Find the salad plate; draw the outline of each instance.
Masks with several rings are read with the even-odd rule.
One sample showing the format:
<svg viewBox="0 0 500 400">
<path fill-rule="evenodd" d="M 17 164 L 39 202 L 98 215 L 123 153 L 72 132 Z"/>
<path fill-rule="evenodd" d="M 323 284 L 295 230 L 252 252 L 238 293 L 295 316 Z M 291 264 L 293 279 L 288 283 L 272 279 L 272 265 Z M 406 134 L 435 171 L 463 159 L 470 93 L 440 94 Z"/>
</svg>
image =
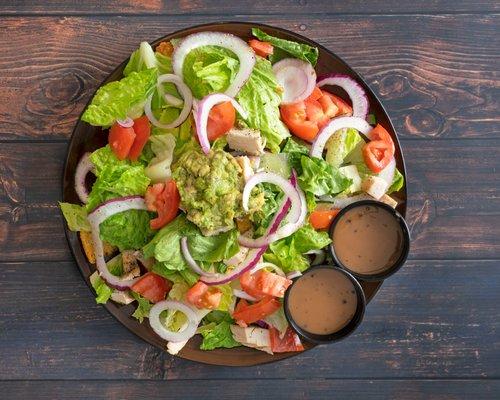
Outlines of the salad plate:
<svg viewBox="0 0 500 400">
<path fill-rule="evenodd" d="M 396 133 L 388 115 L 380 101 L 358 73 L 353 70 L 341 59 L 322 45 L 296 33 L 280 28 L 255 23 L 226 22 L 196 26 L 178 31 L 151 42 L 152 49 L 156 48 L 160 43 L 177 41 L 191 35 L 204 32 L 218 32 L 231 34 L 246 41 L 254 39 L 251 28 L 258 28 L 273 37 L 305 44 L 318 49 L 318 58 L 314 69 L 317 76 L 334 73 L 348 76 L 358 83 L 364 92 L 369 104 L 370 118 L 385 127 L 394 142 L 394 157 L 397 170 L 406 182 L 406 172 L 402 153 Z M 232 366 L 251 366 L 276 361 L 296 355 L 301 352 L 276 352 L 272 354 L 243 346 L 228 348 L 214 348 L 209 351 L 200 349 L 200 345 L 203 339 L 201 335 L 194 335 L 178 353 L 178 357 L 209 364 Z M 107 127 L 91 125 L 80 118 L 75 127 L 70 142 L 63 177 L 63 203 L 79 204 L 81 198 L 75 188 L 75 175 L 84 155 L 108 144 Z M 142 323 L 132 316 L 137 308 L 137 303 L 121 304 L 108 300 L 104 306 L 117 320 L 135 334 L 147 342 L 165 351 L 168 343 L 154 332 L 146 318 Z M 84 279 L 94 293 L 91 277 L 96 271 L 95 265 L 89 262 L 79 233 L 65 226 L 66 235 L 72 252 Z M 362 281 L 361 283 L 367 302 L 371 300 L 381 285 L 383 281 Z M 397 201 L 397 209 L 402 216 L 406 216 L 406 183 L 393 194 Z M 129 62 L 128 58 L 120 64 L 106 79 L 100 87 L 123 78 L 124 70 Z M 332 88 L 331 93 L 346 98 L 345 92 Z M 306 351 L 316 345 L 303 342 Z M 196 106 L 201 107 L 200 102 Z"/>
</svg>

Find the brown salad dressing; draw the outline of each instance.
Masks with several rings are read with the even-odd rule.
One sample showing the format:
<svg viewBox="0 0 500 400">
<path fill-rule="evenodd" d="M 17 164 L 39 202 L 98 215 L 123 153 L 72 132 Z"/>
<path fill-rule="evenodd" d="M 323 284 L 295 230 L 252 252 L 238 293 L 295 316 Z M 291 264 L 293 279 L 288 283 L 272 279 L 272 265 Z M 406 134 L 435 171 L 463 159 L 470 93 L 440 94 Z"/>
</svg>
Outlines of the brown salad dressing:
<svg viewBox="0 0 500 400">
<path fill-rule="evenodd" d="M 357 309 L 357 295 L 353 283 L 342 273 L 334 269 L 322 268 L 306 274 L 296 281 L 290 290 L 288 301 L 288 308 L 291 315 L 296 324 L 309 333 L 323 335 L 330 334 L 339 331 L 351 321 Z"/>
<path fill-rule="evenodd" d="M 370 205 L 365 205 L 351 209 L 341 216 L 334 227 L 332 240 L 336 256 L 345 267 L 356 273 L 369 275 L 382 272 L 394 265 L 401 255 L 403 248 L 403 233 L 401 227 L 393 214 L 382 208 Z"/>
</svg>

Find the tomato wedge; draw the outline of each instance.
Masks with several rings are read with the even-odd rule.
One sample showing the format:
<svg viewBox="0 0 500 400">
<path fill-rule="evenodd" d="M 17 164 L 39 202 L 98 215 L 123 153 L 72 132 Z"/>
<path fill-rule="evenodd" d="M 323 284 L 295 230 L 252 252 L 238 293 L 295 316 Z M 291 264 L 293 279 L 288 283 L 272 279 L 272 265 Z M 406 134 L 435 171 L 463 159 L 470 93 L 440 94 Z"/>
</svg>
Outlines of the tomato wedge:
<svg viewBox="0 0 500 400">
<path fill-rule="evenodd" d="M 222 291 L 218 288 L 209 286 L 199 280 L 194 286 L 190 288 L 186 294 L 186 298 L 188 302 L 201 309 L 215 309 L 219 306 L 222 296 Z"/>
<path fill-rule="evenodd" d="M 234 126 L 236 118 L 236 112 L 234 106 L 229 102 L 225 102 L 216 105 L 211 109 L 208 118 L 207 127 L 208 139 L 212 141 L 222 136 L 230 130 Z"/>
<path fill-rule="evenodd" d="M 136 135 L 135 140 L 128 154 L 128 158 L 133 161 L 137 161 L 145 145 L 149 139 L 150 135 L 151 129 L 148 117 L 146 115 L 134 120 L 133 129 Z"/>
<path fill-rule="evenodd" d="M 145 196 L 145 201 L 149 211 L 155 211 L 158 213 L 158 217 L 150 221 L 150 227 L 153 229 L 159 229 L 167 224 L 174 219 L 177 215 L 180 203 L 180 195 L 174 180 L 170 180 L 165 183 L 158 183 L 148 187 Z"/>
<path fill-rule="evenodd" d="M 319 129 L 317 122 L 307 120 L 306 104 L 303 101 L 287 105 L 281 105 L 280 110 L 281 118 L 294 135 L 308 142 L 312 142 L 318 133 Z"/>
<path fill-rule="evenodd" d="M 292 281 L 284 277 L 282 277 L 274 273 L 262 269 L 252 274 L 249 272 L 245 273 L 240 279 L 240 283 L 243 290 L 249 294 L 257 298 L 261 298 L 266 296 L 283 297 L 286 290 L 292 283 Z"/>
<path fill-rule="evenodd" d="M 395 152 L 395 147 L 394 142 L 392 138 L 385 128 L 382 125 L 378 124 L 371 130 L 370 134 L 371 140 L 374 141 L 378 141 L 380 140 L 386 142 L 390 144 L 390 150 L 393 156 Z"/>
<path fill-rule="evenodd" d="M 281 306 L 281 303 L 276 299 L 272 297 L 267 297 L 251 305 L 247 305 L 246 301 L 242 306 L 236 308 L 233 314 L 233 318 L 237 321 L 237 323 L 244 326 L 255 322 L 262 319 L 278 310 Z"/>
<path fill-rule="evenodd" d="M 108 137 L 108 142 L 113 152 L 119 160 L 124 160 L 128 155 L 136 137 L 136 133 L 132 127 L 125 128 L 117 123 L 114 123 L 111 128 Z"/>
<path fill-rule="evenodd" d="M 304 348 L 297 334 L 289 327 L 287 329 L 283 338 L 280 338 L 278 330 L 270 326 L 269 331 L 270 335 L 271 349 L 273 353 L 290 352 L 303 351 Z"/>
<path fill-rule="evenodd" d="M 334 217 L 339 213 L 340 209 L 333 209 L 327 210 L 315 209 L 310 215 L 309 220 L 313 228 L 317 230 L 330 228 L 329 227 Z"/>
<path fill-rule="evenodd" d="M 338 111 L 336 115 L 345 116 L 352 116 L 353 110 L 351 106 L 342 99 L 339 97 L 329 92 L 322 90 L 323 94 L 330 98 L 335 105 L 338 109 Z"/>
<path fill-rule="evenodd" d="M 389 164 L 393 157 L 392 149 L 391 148 L 391 144 L 385 141 L 379 140 L 373 141 L 373 140 L 363 146 L 362 151 L 363 157 L 366 164 L 374 173 L 379 173 Z"/>
<path fill-rule="evenodd" d="M 253 39 L 248 42 L 250 46 L 254 51 L 256 54 L 260 56 L 265 58 L 272 54 L 273 54 L 274 50 L 272 43 L 260 41 L 255 39 Z"/>
<path fill-rule="evenodd" d="M 154 303 L 164 300 L 167 294 L 172 288 L 172 284 L 166 279 L 152 272 L 148 272 L 135 283 L 131 287 L 132 290 L 148 300 Z"/>
</svg>

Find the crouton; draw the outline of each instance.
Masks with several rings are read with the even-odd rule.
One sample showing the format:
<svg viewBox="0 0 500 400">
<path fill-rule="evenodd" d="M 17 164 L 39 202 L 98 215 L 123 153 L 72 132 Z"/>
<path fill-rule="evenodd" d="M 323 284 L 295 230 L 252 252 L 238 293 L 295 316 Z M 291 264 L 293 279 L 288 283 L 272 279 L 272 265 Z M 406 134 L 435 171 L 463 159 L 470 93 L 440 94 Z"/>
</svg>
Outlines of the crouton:
<svg viewBox="0 0 500 400">
<path fill-rule="evenodd" d="M 235 158 L 238 163 L 242 169 L 243 171 L 243 176 L 246 183 L 254 173 L 249 157 L 245 156 L 240 156 Z"/>
<path fill-rule="evenodd" d="M 258 156 L 264 152 L 265 142 L 261 136 L 259 131 L 247 128 L 243 129 L 232 128 L 227 134 L 226 138 L 229 146 L 232 150 L 242 151 L 250 155 Z"/>
<path fill-rule="evenodd" d="M 373 197 L 378 200 L 384 195 L 388 188 L 387 182 L 383 179 L 379 177 L 375 176 L 369 176 L 364 179 L 361 185 L 361 189 Z"/>
<path fill-rule="evenodd" d="M 96 264 L 96 261 L 93 243 L 92 236 L 90 232 L 84 231 L 80 231 L 79 234 L 82 245 L 86 256 L 88 261 L 92 264 Z M 115 252 L 117 248 L 113 246 L 106 242 L 103 242 L 103 248 L 104 256 L 106 257 L 111 255 Z"/>
<path fill-rule="evenodd" d="M 393 208 L 397 208 L 395 207 L 399 204 L 398 203 L 395 199 L 390 196 L 386 194 L 385 194 L 378 200 L 380 201 L 392 207 Z"/>
</svg>

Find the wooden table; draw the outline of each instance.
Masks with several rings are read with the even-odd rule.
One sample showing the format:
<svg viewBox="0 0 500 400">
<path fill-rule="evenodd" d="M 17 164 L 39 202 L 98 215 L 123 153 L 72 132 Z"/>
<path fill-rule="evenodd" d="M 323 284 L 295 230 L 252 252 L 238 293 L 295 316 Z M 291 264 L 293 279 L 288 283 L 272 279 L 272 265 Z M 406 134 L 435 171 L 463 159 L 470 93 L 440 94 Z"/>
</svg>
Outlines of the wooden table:
<svg viewBox="0 0 500 400">
<path fill-rule="evenodd" d="M 500 260 L 500 79 L 500 3 L 495 1 L 436 0 L 425 3 L 413 0 L 378 0 L 363 2 L 315 0 L 285 1 L 144 1 L 26 1 L 2 0 L 0 7 L 0 268 L 0 395 L 1 399 L 62 398 L 88 399 L 229 398 L 348 399 L 366 395 L 378 399 L 487 399 L 500 397 Z M 96 303 L 82 279 L 67 247 L 57 203 L 61 196 L 61 175 L 69 136 L 81 110 L 102 79 L 143 40 L 151 40 L 175 30 L 196 24 L 224 20 L 259 21 L 297 31 L 327 46 L 360 72 L 383 101 L 401 138 L 409 175 L 409 219 L 413 240 L 410 259 L 403 270 L 386 282 L 368 309 L 365 321 L 357 333 L 341 343 L 316 349 L 280 363 L 251 368 L 227 368 L 202 365 L 172 357 L 133 336 Z"/>
</svg>

